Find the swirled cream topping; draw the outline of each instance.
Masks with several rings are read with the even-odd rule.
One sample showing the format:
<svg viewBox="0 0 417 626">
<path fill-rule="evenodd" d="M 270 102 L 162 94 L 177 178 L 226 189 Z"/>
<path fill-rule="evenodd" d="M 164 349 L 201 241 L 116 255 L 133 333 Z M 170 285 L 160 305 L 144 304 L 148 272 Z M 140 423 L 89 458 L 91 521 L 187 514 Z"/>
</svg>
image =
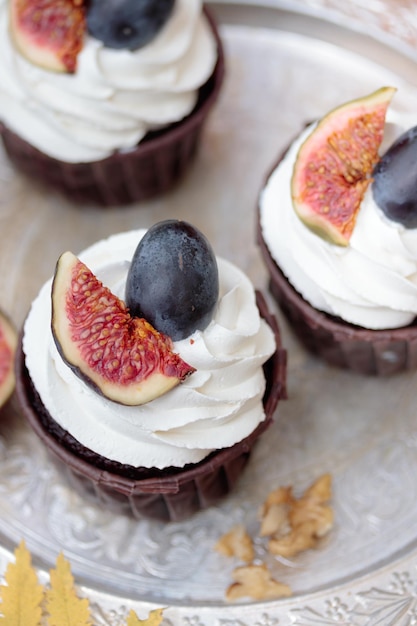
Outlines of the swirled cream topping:
<svg viewBox="0 0 417 626">
<path fill-rule="evenodd" d="M 299 147 L 312 130 L 311 125 L 299 136 L 270 177 L 260 197 L 261 224 L 263 237 L 273 258 L 296 290 L 315 308 L 337 316 L 348 322 L 370 329 L 385 329 L 401 327 L 411 323 L 417 314 L 417 229 L 408 229 L 386 218 L 373 199 L 371 185 L 366 192 L 350 242 L 346 248 L 332 244 L 319 237 L 303 224 L 294 211 L 291 198 L 290 184 L 293 167 Z M 388 113 L 381 154 L 406 130 L 417 124 L 417 116 L 401 115 L 390 109 Z"/>
<path fill-rule="evenodd" d="M 198 370 L 181 384 L 166 394 L 147 404 L 136 407 L 123 406 L 101 397 L 76 376 L 59 356 L 50 330 L 51 308 L 51 279 L 44 285 L 32 306 L 25 324 L 23 346 L 30 376 L 44 404 L 55 420 L 85 446 L 108 458 L 135 466 L 164 468 L 172 465 L 178 467 L 200 461 L 213 450 L 230 446 L 248 436 L 265 418 L 262 401 L 265 385 L 262 365 L 275 350 L 275 340 L 270 328 L 259 315 L 251 282 L 237 267 L 222 259 L 218 259 L 220 286 L 219 300 L 213 319 L 204 331 L 197 331 L 188 338 L 174 343 L 174 351 Z M 123 299 L 126 274 L 135 249 L 145 231 L 133 231 L 113 236 L 94 245 L 78 256 L 112 292 Z"/>
<path fill-rule="evenodd" d="M 101 42 L 87 35 L 83 47 L 77 59 L 76 74 L 62 74 L 42 69 L 27 61 L 14 47 L 9 30 L 8 0 L 0 0 L 0 119 L 12 130 L 38 149 L 52 157 L 69 162 L 84 162 L 102 159 L 117 150 L 128 150 L 134 148 L 150 130 L 166 126 L 182 119 L 191 112 L 196 103 L 198 90 L 212 74 L 217 60 L 217 46 L 214 36 L 202 9 L 200 0 L 176 0 L 172 14 L 158 35 L 147 45 L 135 51 L 110 49 L 103 46 Z"/>
</svg>

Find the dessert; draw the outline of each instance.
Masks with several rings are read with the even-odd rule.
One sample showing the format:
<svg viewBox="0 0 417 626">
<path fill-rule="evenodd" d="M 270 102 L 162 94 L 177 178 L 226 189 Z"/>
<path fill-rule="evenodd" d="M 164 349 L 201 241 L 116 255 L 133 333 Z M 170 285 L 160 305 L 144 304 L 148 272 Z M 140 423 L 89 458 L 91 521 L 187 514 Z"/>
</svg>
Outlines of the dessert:
<svg viewBox="0 0 417 626">
<path fill-rule="evenodd" d="M 15 382 L 14 369 L 14 359 L 17 342 L 17 335 L 15 330 L 11 323 L 4 313 L 0 311 L 0 408 L 4 405 L 11 395 L 14 389 Z"/>
<path fill-rule="evenodd" d="M 23 329 L 21 345 L 17 357 L 17 395 L 24 414 L 38 435 L 69 470 L 73 480 L 115 510 L 128 512 L 137 517 L 149 517 L 166 520 L 180 520 L 215 503 L 233 487 L 247 461 L 254 442 L 271 422 L 279 399 L 285 395 L 285 351 L 281 348 L 279 332 L 275 318 L 269 314 L 263 297 L 238 268 L 218 257 L 218 300 L 209 321 L 200 309 L 196 330 L 178 340 L 167 339 L 167 347 L 155 349 L 162 357 L 143 358 L 139 381 L 147 388 L 155 370 L 165 358 L 164 351 L 168 349 L 181 360 L 182 373 L 170 391 L 158 387 L 154 399 L 129 407 L 130 362 L 124 358 L 136 348 L 132 343 L 125 343 L 126 329 L 136 328 L 139 319 L 130 316 L 123 302 L 132 287 L 124 287 L 142 259 L 134 252 L 150 241 L 155 230 L 171 231 L 177 228 L 201 242 L 203 235 L 186 223 L 168 219 L 145 231 L 133 231 L 115 235 L 92 246 L 79 255 L 78 266 L 85 265 L 83 281 L 72 281 L 72 285 L 87 285 L 89 304 L 78 301 L 80 316 L 66 298 L 54 305 L 54 299 L 60 288 L 59 267 L 55 275 L 58 287 L 50 280 L 44 285 L 33 303 Z M 91 369 L 103 369 L 116 360 L 122 364 L 117 366 L 128 378 L 118 377 L 122 395 L 116 402 L 109 399 L 106 386 L 91 376 Z M 51 289 L 53 308 L 66 309 L 71 322 L 70 342 L 77 342 L 84 370 L 74 359 L 63 334 L 55 329 L 55 311 L 51 331 Z M 115 342 L 124 346 L 116 355 L 96 359 L 89 336 L 97 331 L 115 337 Z M 118 323 L 92 330 L 99 317 L 107 318 L 94 302 L 105 299 L 111 318 L 118 314 Z M 160 248 L 160 256 L 167 255 L 166 284 L 174 283 L 176 270 L 165 247 Z M 185 243 L 182 267 L 190 272 L 189 247 Z M 181 313 L 171 311 L 177 327 L 183 328 L 184 319 Z M 94 323 L 85 323 L 84 311 L 94 311 Z M 189 276 L 190 299 L 194 300 L 195 284 Z M 109 343 L 96 346 L 110 351 Z"/>
<path fill-rule="evenodd" d="M 219 93 L 224 73 L 223 49 L 214 19 L 198 0 L 145 0 L 139 3 L 129 0 L 100 2 L 96 0 L 0 0 L 0 22 L 3 62 L 0 71 L 0 130 L 7 154 L 17 167 L 40 180 L 59 188 L 75 202 L 89 202 L 101 205 L 118 205 L 144 200 L 166 191 L 183 175 L 195 153 L 204 123 Z"/>
<path fill-rule="evenodd" d="M 258 241 L 270 276 L 270 287 L 296 334 L 307 348 L 330 364 L 365 374 L 388 375 L 417 367 L 417 256 L 417 239 L 414 171 L 410 167 L 417 149 L 413 115 L 395 107 L 395 88 L 386 87 L 335 109 L 318 123 L 309 125 L 290 146 L 268 177 L 259 199 Z"/>
</svg>

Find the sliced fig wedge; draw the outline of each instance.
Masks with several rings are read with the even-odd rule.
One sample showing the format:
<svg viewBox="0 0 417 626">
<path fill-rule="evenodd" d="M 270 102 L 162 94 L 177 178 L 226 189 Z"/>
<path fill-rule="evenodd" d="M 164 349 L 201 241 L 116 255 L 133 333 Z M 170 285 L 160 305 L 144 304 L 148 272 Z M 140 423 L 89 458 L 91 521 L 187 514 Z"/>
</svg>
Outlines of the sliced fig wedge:
<svg viewBox="0 0 417 626">
<path fill-rule="evenodd" d="M 124 405 L 141 405 L 162 395 L 180 383 L 195 370 L 172 351 L 173 344 L 170 338 L 154 329 L 145 319 L 131 316 L 125 304 L 100 282 L 90 269 L 71 252 L 65 252 L 58 261 L 52 286 L 52 331 L 57 348 L 66 364 L 82 379 L 105 397 Z"/>
<path fill-rule="evenodd" d="M 12 38 L 16 47 L 25 58 L 34 64 L 48 70 L 59 72 L 73 73 L 76 69 L 77 57 L 82 48 L 84 34 L 86 30 L 86 22 L 84 0 L 10 0 L 10 23 Z"/>
<path fill-rule="evenodd" d="M 14 327 L 6 316 L 0 311 L 0 407 L 4 405 L 12 393 L 15 385 L 14 366 L 14 360 L 17 343 L 17 334 Z"/>
<path fill-rule="evenodd" d="M 391 87 L 383 87 L 368 96 L 349 102 L 333 110 L 321 120 L 299 149 L 292 176 L 291 187 L 293 206 L 300 219 L 311 229 L 324 239 L 341 246 L 347 246 L 353 231 L 362 200 L 368 187 L 372 181 L 372 172 L 379 159 L 378 151 L 383 138 L 386 113 L 387 109 L 396 89 Z"/>
</svg>

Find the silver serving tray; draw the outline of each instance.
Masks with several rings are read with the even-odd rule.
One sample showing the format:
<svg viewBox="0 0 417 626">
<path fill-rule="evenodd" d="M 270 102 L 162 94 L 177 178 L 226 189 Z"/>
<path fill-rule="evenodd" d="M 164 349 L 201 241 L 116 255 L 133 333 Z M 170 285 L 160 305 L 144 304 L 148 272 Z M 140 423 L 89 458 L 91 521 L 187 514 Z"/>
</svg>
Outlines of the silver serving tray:
<svg viewBox="0 0 417 626">
<path fill-rule="evenodd" d="M 0 568 L 3 573 L 16 545 L 24 538 L 43 580 L 62 549 L 69 561 L 81 593 L 90 598 L 95 626 L 120 626 L 131 608 L 143 619 L 152 608 L 165 607 L 163 626 L 273 626 L 302 625 L 409 626 L 417 621 L 417 432 L 416 407 L 417 372 L 388 380 L 369 379 L 330 369 L 304 353 L 277 311 L 289 357 L 288 380 L 289 400 L 280 403 L 274 426 L 258 445 L 236 491 L 220 505 L 183 523 L 168 525 L 116 516 L 84 502 L 66 483 L 20 415 L 14 399 L 7 407 L 0 424 Z M 321 115 L 335 105 L 389 83 L 398 87 L 397 101 L 417 108 L 416 19 L 406 2 L 351 3 L 320 0 L 285 2 L 264 0 L 260 2 L 211 2 L 220 23 L 227 54 L 227 78 L 220 100 L 206 128 L 202 147 L 187 177 L 170 195 L 144 205 L 107 211 L 75 207 L 53 192 L 46 192 L 14 171 L 5 157 L 0 153 L 0 268 L 0 303 L 19 327 L 42 282 L 51 275 L 58 255 L 66 248 L 75 252 L 114 232 L 143 227 L 170 216 L 192 221 L 206 233 L 218 253 L 239 264 L 260 288 L 268 283 L 255 242 L 255 204 L 262 180 L 277 155 L 305 121 Z M 258 560 L 266 559 L 277 579 L 290 584 L 295 594 L 290 599 L 229 605 L 223 598 L 235 563 L 212 550 L 219 536 L 240 521 L 255 535 L 258 526 L 257 511 L 264 497 L 279 485 L 293 485 L 297 494 L 325 471 L 333 474 L 335 527 L 317 548 L 289 561 L 272 559 L 259 539 L 256 544 Z"/>
</svg>

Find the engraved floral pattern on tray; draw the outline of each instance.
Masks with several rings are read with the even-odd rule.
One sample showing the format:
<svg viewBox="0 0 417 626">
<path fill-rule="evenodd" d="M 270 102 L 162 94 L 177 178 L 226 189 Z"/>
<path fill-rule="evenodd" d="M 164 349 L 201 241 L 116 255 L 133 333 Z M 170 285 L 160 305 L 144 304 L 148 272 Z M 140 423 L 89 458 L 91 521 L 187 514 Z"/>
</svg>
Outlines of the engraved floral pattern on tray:
<svg viewBox="0 0 417 626">
<path fill-rule="evenodd" d="M 411 46 L 410 53 L 415 48 L 417 41 L 417 17 L 414 0 L 375 0 L 368 2 L 361 0 L 352 0 L 345 2 L 338 0 L 297 0 L 290 5 L 297 6 L 302 11 L 309 9 L 314 13 L 318 12 L 338 22 L 346 18 L 351 21 L 352 26 L 359 29 L 374 29 L 377 34 L 378 31 L 392 35 L 398 45 L 405 44 Z"/>
</svg>

